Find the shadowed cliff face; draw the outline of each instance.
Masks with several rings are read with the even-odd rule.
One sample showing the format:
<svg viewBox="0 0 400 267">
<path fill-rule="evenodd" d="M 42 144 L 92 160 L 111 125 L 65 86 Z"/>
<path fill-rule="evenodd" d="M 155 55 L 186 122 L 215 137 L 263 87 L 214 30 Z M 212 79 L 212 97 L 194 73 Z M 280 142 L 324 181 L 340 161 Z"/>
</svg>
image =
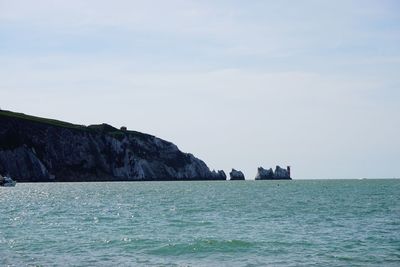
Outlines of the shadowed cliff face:
<svg viewBox="0 0 400 267">
<path fill-rule="evenodd" d="M 258 168 L 255 180 L 289 180 L 293 179 L 290 176 L 290 166 L 287 167 L 287 169 L 284 169 L 279 166 L 276 166 L 275 171 L 272 170 L 272 168 L 268 169 L 265 169 L 261 167 Z"/>
<path fill-rule="evenodd" d="M 180 151 L 176 145 L 153 136 L 132 131 L 121 131 L 111 126 L 105 124 L 86 127 L 5 111 L 0 111 L 0 174 L 7 175 L 20 182 L 69 181 L 116 181 L 139 180 L 226 180 L 224 172 L 211 172 L 205 163 L 191 155 Z"/>
</svg>

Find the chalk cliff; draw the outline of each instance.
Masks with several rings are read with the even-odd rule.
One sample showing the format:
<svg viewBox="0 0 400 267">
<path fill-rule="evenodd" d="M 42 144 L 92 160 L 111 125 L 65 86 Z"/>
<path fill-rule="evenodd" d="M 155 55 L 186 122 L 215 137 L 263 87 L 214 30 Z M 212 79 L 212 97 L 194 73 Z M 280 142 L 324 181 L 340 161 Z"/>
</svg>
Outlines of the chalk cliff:
<svg viewBox="0 0 400 267">
<path fill-rule="evenodd" d="M 239 170 L 231 169 L 233 170 L 229 173 L 230 175 L 230 180 L 245 180 L 245 177 L 242 171 L 237 171 Z"/>
<path fill-rule="evenodd" d="M 258 168 L 255 180 L 281 180 L 286 179 L 291 180 L 290 171 L 290 167 L 287 167 L 287 169 L 284 169 L 277 165 L 274 172 L 272 168 L 268 169 L 265 169 L 261 167 Z"/>
<path fill-rule="evenodd" d="M 181 152 L 175 144 L 150 135 L 134 131 L 129 131 L 124 128 L 118 129 L 106 124 L 84 126 L 7 111 L 0 111 L 0 174 L 8 175 L 19 182 L 86 181 L 126 181 L 149 180 L 227 180 L 224 171 L 211 171 L 203 161 L 190 154 Z"/>
</svg>

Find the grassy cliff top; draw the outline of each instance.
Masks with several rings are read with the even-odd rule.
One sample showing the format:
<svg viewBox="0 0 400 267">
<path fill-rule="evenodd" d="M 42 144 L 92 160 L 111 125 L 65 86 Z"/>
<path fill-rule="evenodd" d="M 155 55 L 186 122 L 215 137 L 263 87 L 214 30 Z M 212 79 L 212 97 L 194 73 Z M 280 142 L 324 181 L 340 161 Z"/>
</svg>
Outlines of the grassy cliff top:
<svg viewBox="0 0 400 267">
<path fill-rule="evenodd" d="M 32 122 L 40 123 L 54 126 L 59 127 L 77 129 L 83 130 L 87 127 L 83 125 L 78 125 L 70 123 L 57 120 L 39 117 L 23 114 L 25 113 L 19 113 L 6 110 L 0 110 L 0 117 L 6 117 L 24 120 Z"/>
<path fill-rule="evenodd" d="M 27 115 L 23 113 L 19 113 L 6 110 L 0 110 L 0 118 L 4 117 L 9 118 L 17 119 L 37 123 L 44 124 L 52 126 L 77 130 L 84 131 L 101 132 L 118 138 L 118 137 L 122 138 L 125 133 L 131 135 L 145 137 L 153 137 L 150 135 L 135 131 L 123 131 L 116 128 L 110 125 L 103 123 L 103 124 L 84 126 L 86 125 L 80 125 L 53 119 L 44 118 L 35 116 Z"/>
</svg>

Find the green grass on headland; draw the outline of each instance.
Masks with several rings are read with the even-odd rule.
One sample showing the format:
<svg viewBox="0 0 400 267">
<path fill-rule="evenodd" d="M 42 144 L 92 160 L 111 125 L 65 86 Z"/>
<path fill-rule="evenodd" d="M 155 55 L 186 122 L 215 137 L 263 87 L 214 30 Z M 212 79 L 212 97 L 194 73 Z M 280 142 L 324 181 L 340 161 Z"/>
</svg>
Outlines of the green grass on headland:
<svg viewBox="0 0 400 267">
<path fill-rule="evenodd" d="M 127 130 L 125 131 L 120 130 L 110 125 L 104 123 L 102 124 L 89 125 L 89 126 L 74 124 L 58 120 L 39 117 L 23 114 L 25 113 L 19 113 L 6 110 L 0 110 L 0 118 L 5 117 L 18 119 L 25 120 L 31 122 L 39 123 L 53 126 L 83 131 L 100 132 L 111 136 L 118 139 L 122 139 L 126 134 L 132 135 L 138 137 L 152 137 L 151 135 L 145 134 L 140 132 Z"/>
<path fill-rule="evenodd" d="M 25 113 L 18 113 L 5 110 L 0 110 L 0 117 L 8 117 L 25 120 L 33 122 L 41 123 L 50 125 L 58 127 L 62 127 L 67 128 L 84 130 L 87 127 L 83 125 L 78 125 L 70 123 L 57 120 L 39 117 L 23 114 Z"/>
</svg>

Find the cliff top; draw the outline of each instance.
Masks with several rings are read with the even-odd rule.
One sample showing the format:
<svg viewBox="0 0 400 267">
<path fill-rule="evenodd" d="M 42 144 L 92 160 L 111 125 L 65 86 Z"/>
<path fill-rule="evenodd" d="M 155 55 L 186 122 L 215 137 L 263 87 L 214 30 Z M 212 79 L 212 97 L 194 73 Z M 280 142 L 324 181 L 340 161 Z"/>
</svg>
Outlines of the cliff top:
<svg viewBox="0 0 400 267">
<path fill-rule="evenodd" d="M 8 118 L 12 119 L 23 120 L 35 123 L 42 124 L 55 127 L 73 129 L 73 130 L 84 131 L 99 132 L 108 134 L 113 136 L 117 138 L 121 136 L 122 138 L 126 133 L 130 135 L 134 135 L 138 137 L 153 137 L 152 135 L 130 130 L 123 131 L 105 123 L 101 124 L 95 124 L 87 126 L 83 125 L 75 124 L 58 120 L 40 117 L 29 115 L 22 113 L 13 112 L 8 110 L 0 110 L 0 118 Z"/>
</svg>

